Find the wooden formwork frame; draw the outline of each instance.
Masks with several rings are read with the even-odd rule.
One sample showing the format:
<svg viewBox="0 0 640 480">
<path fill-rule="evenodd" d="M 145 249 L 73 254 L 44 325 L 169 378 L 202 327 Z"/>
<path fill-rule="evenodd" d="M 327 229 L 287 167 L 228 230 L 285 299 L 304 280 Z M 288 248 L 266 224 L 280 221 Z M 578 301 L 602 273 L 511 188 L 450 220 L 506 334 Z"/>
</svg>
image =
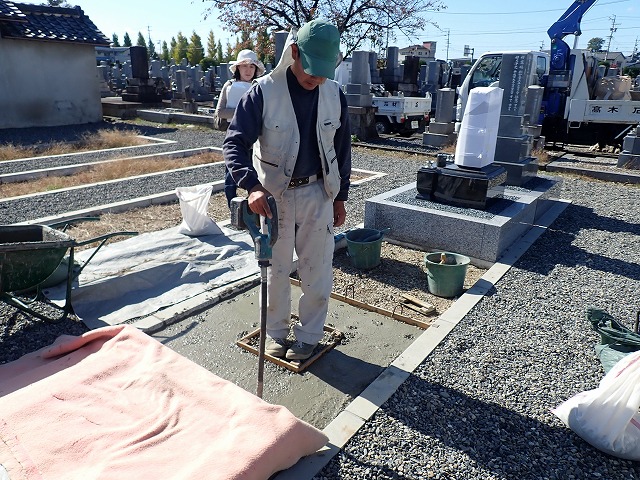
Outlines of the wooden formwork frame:
<svg viewBox="0 0 640 480">
<path fill-rule="evenodd" d="M 330 296 L 332 298 L 369 311 L 377 313 L 391 318 L 426 330 L 431 324 L 431 320 L 425 321 L 413 318 L 402 314 L 396 313 L 395 310 L 391 311 L 372 305 L 367 304 L 346 295 L 339 294 L 333 291 Z M 290 278 L 292 285 L 300 286 L 301 283 L 299 279 Z M 410 306 L 400 303 L 396 306 L 400 308 L 401 313 L 404 308 Z"/>
<path fill-rule="evenodd" d="M 319 358 L 340 343 L 345 334 L 330 326 L 324 325 L 324 332 L 328 333 L 330 341 L 324 345 L 324 347 L 308 359 L 303 362 L 297 361 L 290 361 L 276 357 L 265 353 L 264 358 L 273 363 L 296 373 L 300 373 L 305 370 Z M 424 329 L 428 329 L 432 321 L 425 321 L 413 318 L 394 311 L 390 311 L 382 308 L 367 304 L 348 296 L 332 292 L 331 298 L 341 301 L 353 306 L 369 311 Z M 254 345 L 258 344 L 260 333 L 260 329 L 258 328 L 243 337 L 236 342 L 237 345 L 257 356 L 259 354 L 258 350 Z M 299 287 L 301 283 L 298 279 L 290 278 L 291 284 Z M 407 304 L 399 303 L 400 311 L 405 307 L 412 309 L 411 305 Z M 297 316 L 292 315 L 293 319 Z"/>
<path fill-rule="evenodd" d="M 325 325 L 323 331 L 328 333 L 330 341 L 324 345 L 324 347 L 308 359 L 303 362 L 297 361 L 291 361 L 273 356 L 265 353 L 264 358 L 278 365 L 299 374 L 306 369 L 319 358 L 340 343 L 344 336 L 344 334 L 335 328 Z M 260 329 L 258 328 L 240 339 L 235 343 L 240 347 L 256 355 L 259 354 L 258 349 L 253 345 L 257 344 L 260 336 Z"/>
</svg>

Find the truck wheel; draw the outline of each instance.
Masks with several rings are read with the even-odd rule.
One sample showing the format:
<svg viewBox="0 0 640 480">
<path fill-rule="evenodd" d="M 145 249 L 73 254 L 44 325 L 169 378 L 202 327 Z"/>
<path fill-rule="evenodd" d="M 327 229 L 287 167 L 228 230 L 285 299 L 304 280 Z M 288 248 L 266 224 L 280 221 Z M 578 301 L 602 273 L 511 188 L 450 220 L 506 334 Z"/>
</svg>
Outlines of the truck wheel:
<svg viewBox="0 0 640 480">
<path fill-rule="evenodd" d="M 389 134 L 391 131 L 391 127 L 389 121 L 385 118 L 381 119 L 376 119 L 376 129 L 378 134 Z"/>
</svg>

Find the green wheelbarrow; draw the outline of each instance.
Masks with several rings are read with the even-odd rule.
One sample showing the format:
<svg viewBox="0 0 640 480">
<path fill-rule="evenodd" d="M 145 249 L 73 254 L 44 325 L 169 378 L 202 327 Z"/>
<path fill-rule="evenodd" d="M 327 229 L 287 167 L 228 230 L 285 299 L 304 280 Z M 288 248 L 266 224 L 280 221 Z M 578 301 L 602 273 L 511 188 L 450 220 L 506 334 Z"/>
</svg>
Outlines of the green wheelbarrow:
<svg viewBox="0 0 640 480">
<path fill-rule="evenodd" d="M 24 312 L 51 323 L 59 322 L 65 319 L 71 311 L 71 294 L 73 282 L 102 246 L 112 237 L 137 235 L 137 232 L 114 232 L 79 242 L 70 237 L 66 232 L 68 226 L 79 221 L 98 220 L 94 217 L 84 217 L 49 225 L 12 225 L 0 226 L 0 300 Z M 64 307 L 59 308 L 61 314 L 53 318 L 34 309 L 35 302 L 44 300 L 41 289 L 59 282 L 66 280 L 66 291 Z M 74 263 L 74 248 L 99 243 L 90 257 L 80 265 Z"/>
</svg>

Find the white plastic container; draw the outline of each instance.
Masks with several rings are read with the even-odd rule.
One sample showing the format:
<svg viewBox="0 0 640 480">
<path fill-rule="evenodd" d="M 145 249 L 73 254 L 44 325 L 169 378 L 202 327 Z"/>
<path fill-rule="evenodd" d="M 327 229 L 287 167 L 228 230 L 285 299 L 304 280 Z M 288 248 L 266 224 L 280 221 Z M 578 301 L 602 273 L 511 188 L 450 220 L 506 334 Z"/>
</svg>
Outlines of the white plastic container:
<svg viewBox="0 0 640 480">
<path fill-rule="evenodd" d="M 248 82 L 234 81 L 228 91 L 227 96 L 227 108 L 233 108 L 235 109 L 241 98 L 243 94 L 247 92 L 252 84 Z"/>
<path fill-rule="evenodd" d="M 476 87 L 470 92 L 459 132 L 454 161 L 456 165 L 465 167 L 480 168 L 491 164 L 494 160 L 503 93 L 503 89 L 496 87 Z"/>
</svg>

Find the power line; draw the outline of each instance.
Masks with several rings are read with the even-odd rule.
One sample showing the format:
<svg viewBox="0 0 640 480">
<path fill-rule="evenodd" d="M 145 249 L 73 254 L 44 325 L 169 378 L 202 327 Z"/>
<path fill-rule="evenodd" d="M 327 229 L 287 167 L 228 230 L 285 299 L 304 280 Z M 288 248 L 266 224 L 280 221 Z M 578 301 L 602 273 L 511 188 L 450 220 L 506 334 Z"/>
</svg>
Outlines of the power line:
<svg viewBox="0 0 640 480">
<path fill-rule="evenodd" d="M 567 9 L 547 9 L 545 10 L 526 11 L 514 12 L 506 12 L 502 11 L 498 12 L 453 12 L 439 11 L 431 12 L 432 14 L 455 15 L 489 15 L 493 16 L 498 15 L 516 15 L 536 13 L 563 12 Z M 616 0 L 604 3 L 602 3 L 598 6 L 603 6 L 631 1 L 632 0 Z"/>
</svg>

